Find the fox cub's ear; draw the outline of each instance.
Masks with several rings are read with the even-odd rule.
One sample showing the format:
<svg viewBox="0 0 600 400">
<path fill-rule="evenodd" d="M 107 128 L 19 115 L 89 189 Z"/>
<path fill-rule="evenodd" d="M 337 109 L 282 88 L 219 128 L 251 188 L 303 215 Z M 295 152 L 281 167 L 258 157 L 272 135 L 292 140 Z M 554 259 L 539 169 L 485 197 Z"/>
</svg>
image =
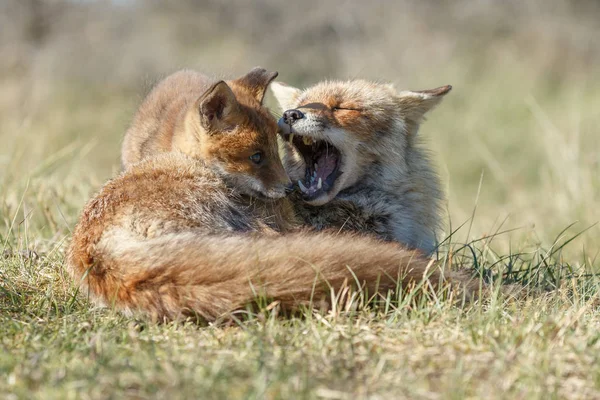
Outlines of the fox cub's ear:
<svg viewBox="0 0 600 400">
<path fill-rule="evenodd" d="M 420 122 L 425 114 L 439 104 L 444 96 L 451 91 L 452 87 L 453 86 L 448 85 L 429 90 L 415 91 L 403 91 L 398 94 L 398 101 L 402 111 L 406 118 L 416 122 Z"/>
<path fill-rule="evenodd" d="M 238 103 L 234 94 L 228 85 L 223 81 L 219 81 L 211 86 L 197 101 L 197 107 L 200 117 L 200 121 L 204 128 L 210 133 L 215 133 L 222 129 L 225 125 L 225 118 L 237 109 Z"/>
<path fill-rule="evenodd" d="M 281 82 L 272 82 L 271 89 L 274 95 L 282 110 L 283 111 L 294 108 L 298 106 L 295 102 L 296 102 L 301 91 L 301 90 L 288 85 Z"/>
<path fill-rule="evenodd" d="M 278 76 L 278 72 L 274 71 L 267 71 L 266 69 L 259 67 L 255 67 L 247 74 L 235 80 L 234 82 L 239 85 L 244 87 L 258 102 L 262 104 L 267 88 L 273 79 L 274 79 Z"/>
</svg>

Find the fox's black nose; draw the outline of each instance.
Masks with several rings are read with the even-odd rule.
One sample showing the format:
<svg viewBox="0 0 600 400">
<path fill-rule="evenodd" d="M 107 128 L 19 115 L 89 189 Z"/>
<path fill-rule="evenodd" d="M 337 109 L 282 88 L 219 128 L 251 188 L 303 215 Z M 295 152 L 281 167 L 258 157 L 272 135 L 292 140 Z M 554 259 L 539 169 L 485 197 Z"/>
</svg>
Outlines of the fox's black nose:
<svg viewBox="0 0 600 400">
<path fill-rule="evenodd" d="M 304 118 L 304 114 L 300 111 L 296 109 L 292 109 L 285 111 L 283 114 L 283 119 L 286 124 L 290 125 L 297 120 Z"/>
</svg>

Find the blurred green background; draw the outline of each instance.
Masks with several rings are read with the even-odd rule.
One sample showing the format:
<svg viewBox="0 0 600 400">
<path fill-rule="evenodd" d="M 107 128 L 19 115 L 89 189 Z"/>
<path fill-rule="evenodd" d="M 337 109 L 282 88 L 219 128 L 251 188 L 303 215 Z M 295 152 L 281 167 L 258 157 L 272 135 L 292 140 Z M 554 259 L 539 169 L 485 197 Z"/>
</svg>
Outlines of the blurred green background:
<svg viewBox="0 0 600 400">
<path fill-rule="evenodd" d="M 498 247 L 550 244 L 568 224 L 579 222 L 568 231 L 574 233 L 600 221 L 600 1 L 488 1 L 326 1 L 308 0 L 289 2 L 271 0 L 209 1 L 125 1 L 3 0 L 0 5 L 0 220 L 3 233 L 11 231 L 21 246 L 39 248 L 67 237 L 85 200 L 119 169 L 120 141 L 136 108 L 155 81 L 180 68 L 193 68 L 222 78 L 240 75 L 257 65 L 280 72 L 280 80 L 302 87 L 324 79 L 361 77 L 395 83 L 399 89 L 427 89 L 451 83 L 455 88 L 420 130 L 434 154 L 448 194 L 449 219 L 453 228 L 469 220 L 477 207 L 471 230 L 462 229 L 456 239 L 465 241 L 510 228 L 521 228 L 494 239 Z M 591 260 L 600 248 L 596 226 L 570 247 Z"/>
</svg>

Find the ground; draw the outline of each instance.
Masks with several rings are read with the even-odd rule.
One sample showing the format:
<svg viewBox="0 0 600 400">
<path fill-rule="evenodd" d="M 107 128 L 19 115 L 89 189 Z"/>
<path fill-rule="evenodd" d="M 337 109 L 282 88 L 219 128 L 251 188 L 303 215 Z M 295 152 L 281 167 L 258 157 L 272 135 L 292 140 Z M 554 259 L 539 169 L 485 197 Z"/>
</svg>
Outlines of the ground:
<svg viewBox="0 0 600 400">
<path fill-rule="evenodd" d="M 233 16 L 217 2 L 203 2 L 206 12 L 197 11 L 196 5 L 136 7 L 134 2 L 49 2 L 38 13 L 26 8 L 40 3 L 11 1 L 0 14 L 0 210 L 0 398 L 386 398 L 600 398 L 600 324 L 598 280 L 600 173 L 600 80 L 596 79 L 600 61 L 598 9 L 594 2 L 579 2 L 577 7 L 555 0 L 552 7 L 523 7 L 521 2 L 455 2 L 442 5 L 432 2 L 350 5 L 333 2 L 282 6 L 277 1 L 261 0 L 253 6 L 246 4 Z M 516 299 L 497 293 L 465 307 L 437 297 L 415 304 L 401 300 L 373 307 L 318 313 L 308 310 L 290 319 L 262 309 L 232 324 L 215 326 L 185 322 L 157 324 L 93 307 L 64 271 L 65 249 L 81 208 L 105 180 L 119 172 L 119 143 L 135 109 L 153 81 L 176 68 L 194 67 L 226 75 L 240 75 L 256 65 L 279 70 L 281 79 L 299 87 L 329 77 L 363 77 L 395 82 L 398 88 L 425 89 L 452 83 L 454 88 L 419 131 L 442 177 L 448 197 L 444 241 L 436 256 L 449 266 L 479 272 L 487 281 L 524 284 L 528 296 Z M 298 16 L 310 13 L 300 24 Z"/>
</svg>

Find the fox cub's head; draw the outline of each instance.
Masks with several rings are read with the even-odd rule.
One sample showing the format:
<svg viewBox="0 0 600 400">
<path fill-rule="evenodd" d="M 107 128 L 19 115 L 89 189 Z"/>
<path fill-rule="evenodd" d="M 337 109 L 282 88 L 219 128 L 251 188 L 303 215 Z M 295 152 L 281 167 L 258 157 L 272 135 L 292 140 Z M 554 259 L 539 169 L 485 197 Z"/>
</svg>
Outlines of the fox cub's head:
<svg viewBox="0 0 600 400">
<path fill-rule="evenodd" d="M 193 132 L 193 140 L 200 142 L 195 154 L 222 173 L 226 180 L 243 193 L 257 197 L 278 198 L 284 197 L 291 184 L 278 155 L 277 142 L 277 123 L 266 108 L 262 106 L 263 98 L 268 85 L 277 76 L 277 72 L 269 72 L 260 68 L 255 68 L 243 77 L 229 82 L 221 81 L 214 84 L 195 102 L 186 119 L 186 129 Z"/>
<path fill-rule="evenodd" d="M 372 176 L 375 170 L 371 166 L 379 165 L 396 169 L 399 174 L 406 170 L 407 153 L 425 113 L 435 106 L 452 87 L 446 86 L 426 91 L 406 91 L 396 92 L 391 85 L 381 84 L 361 80 L 323 82 L 307 89 L 301 90 L 276 82 L 271 85 L 274 94 L 284 112 L 279 122 L 280 132 L 283 138 L 283 159 L 288 173 L 298 184 L 307 202 L 314 205 L 321 205 L 331 200 L 341 191 L 350 187 L 364 178 L 368 170 Z"/>
</svg>

